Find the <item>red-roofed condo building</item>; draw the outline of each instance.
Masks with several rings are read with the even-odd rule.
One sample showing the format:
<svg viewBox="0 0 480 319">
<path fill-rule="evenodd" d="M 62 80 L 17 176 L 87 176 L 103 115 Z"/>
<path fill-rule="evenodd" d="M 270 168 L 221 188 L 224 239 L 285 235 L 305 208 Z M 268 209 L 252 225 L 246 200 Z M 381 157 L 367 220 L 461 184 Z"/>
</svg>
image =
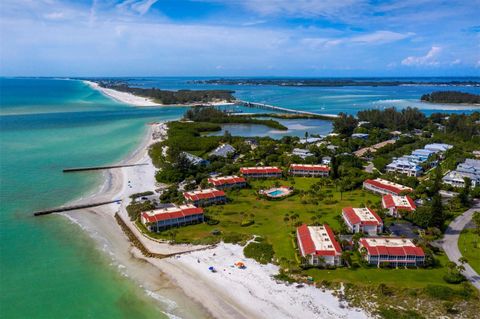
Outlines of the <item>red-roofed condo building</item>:
<svg viewBox="0 0 480 319">
<path fill-rule="evenodd" d="M 210 188 L 208 189 L 202 189 L 204 190 L 186 192 L 183 194 L 185 199 L 187 203 L 192 204 L 198 207 L 204 206 L 208 206 L 214 204 L 222 204 L 226 202 L 226 196 L 224 192 L 215 188 Z"/>
<path fill-rule="evenodd" d="M 416 206 L 413 200 L 408 195 L 404 196 L 390 195 L 391 194 L 382 196 L 382 207 L 389 210 L 389 215 L 397 217 L 401 217 L 401 212 L 412 212 L 416 210 Z"/>
<path fill-rule="evenodd" d="M 298 227 L 296 232 L 298 245 L 301 256 L 305 258 L 308 264 L 316 266 L 326 265 L 335 266 L 341 266 L 341 257 L 342 251 L 340 245 L 336 240 L 332 231 L 328 225 L 318 226 L 308 226 L 304 223 L 302 226 Z"/>
<path fill-rule="evenodd" d="M 323 165 L 300 164 L 291 164 L 289 169 L 289 173 L 292 175 L 298 176 L 313 177 L 328 177 L 330 171 L 330 167 Z"/>
<path fill-rule="evenodd" d="M 395 267 L 404 266 L 416 266 L 423 265 L 425 261 L 425 255 L 423 249 L 416 246 L 410 239 L 382 237 L 377 237 L 375 238 L 361 238 L 359 241 L 359 249 L 364 259 L 370 264 L 379 266 L 382 264 L 388 264 Z"/>
<path fill-rule="evenodd" d="M 183 205 L 142 212 L 141 215 L 141 221 L 150 231 L 155 232 L 174 227 L 182 226 L 190 224 L 200 223 L 204 221 L 204 214 L 202 208 L 198 208 L 192 205 Z"/>
<path fill-rule="evenodd" d="M 249 178 L 278 178 L 282 176 L 282 170 L 277 167 L 241 167 L 240 171 L 244 177 Z"/>
<path fill-rule="evenodd" d="M 342 209 L 342 217 L 345 223 L 349 230 L 353 233 L 357 233 L 361 232 L 366 233 L 370 235 L 376 235 L 383 231 L 383 221 L 374 211 L 369 208 L 357 208 L 347 207 Z"/>
<path fill-rule="evenodd" d="M 218 189 L 239 188 L 247 187 L 246 186 L 246 182 L 245 178 L 241 177 L 234 175 L 236 176 L 229 176 L 210 178 L 208 179 L 208 183 L 212 185 L 214 187 Z"/>
<path fill-rule="evenodd" d="M 382 195 L 392 194 L 393 195 L 399 195 L 403 192 L 412 192 L 413 190 L 412 188 L 401 185 L 384 179 L 377 178 L 373 180 L 369 179 L 365 180 L 363 184 L 363 188 Z"/>
</svg>

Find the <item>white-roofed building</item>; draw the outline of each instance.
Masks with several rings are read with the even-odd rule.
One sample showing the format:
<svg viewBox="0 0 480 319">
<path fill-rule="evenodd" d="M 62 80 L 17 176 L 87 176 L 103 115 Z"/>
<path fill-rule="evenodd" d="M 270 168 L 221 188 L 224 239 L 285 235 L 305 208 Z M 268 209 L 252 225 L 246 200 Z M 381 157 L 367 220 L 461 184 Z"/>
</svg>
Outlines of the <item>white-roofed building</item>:
<svg viewBox="0 0 480 319">
<path fill-rule="evenodd" d="M 219 146 L 211 152 L 208 154 L 211 156 L 215 156 L 227 158 L 229 154 L 231 154 L 235 153 L 236 149 L 232 146 L 229 144 L 223 144 Z"/>
<path fill-rule="evenodd" d="M 442 143 L 431 143 L 433 144 L 429 144 L 425 145 L 424 149 L 430 150 L 436 152 L 434 153 L 445 152 L 450 149 L 453 148 L 453 145 L 446 144 Z"/>
<path fill-rule="evenodd" d="M 459 164 L 455 170 L 450 172 L 443 177 L 443 182 L 451 185 L 455 187 L 465 187 L 465 178 L 469 178 L 472 183 L 472 187 L 480 186 L 480 160 L 474 159 L 466 159 L 464 163 Z"/>
<path fill-rule="evenodd" d="M 385 170 L 388 172 L 405 174 L 408 176 L 415 176 L 413 177 L 421 176 L 423 172 L 423 168 L 416 163 L 403 159 L 398 159 L 396 160 L 395 160 L 391 163 L 387 165 Z"/>
<path fill-rule="evenodd" d="M 293 157 L 294 156 L 298 156 L 303 159 L 308 158 L 306 157 L 314 156 L 314 154 L 310 152 L 310 151 L 306 149 L 294 148 L 292 152 Z"/>
</svg>

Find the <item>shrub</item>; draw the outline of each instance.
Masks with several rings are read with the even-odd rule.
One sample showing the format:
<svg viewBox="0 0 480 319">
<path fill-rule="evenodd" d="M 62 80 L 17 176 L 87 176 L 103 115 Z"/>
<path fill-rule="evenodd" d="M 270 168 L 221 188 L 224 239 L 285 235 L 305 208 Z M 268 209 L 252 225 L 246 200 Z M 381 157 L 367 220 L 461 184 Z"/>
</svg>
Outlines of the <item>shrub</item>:
<svg viewBox="0 0 480 319">
<path fill-rule="evenodd" d="M 430 296 L 436 299 L 447 300 L 451 299 L 455 294 L 454 290 L 448 287 L 436 285 L 427 285 L 425 289 L 426 293 Z"/>
<path fill-rule="evenodd" d="M 146 191 L 144 192 L 136 193 L 129 196 L 132 199 L 140 198 L 140 197 L 152 195 L 155 193 L 152 191 Z"/>
<path fill-rule="evenodd" d="M 419 319 L 424 318 L 423 316 L 412 310 L 404 310 L 389 308 L 383 308 L 383 307 L 379 309 L 379 314 L 381 318 L 390 319 Z"/>
<path fill-rule="evenodd" d="M 294 279 L 293 279 L 284 272 L 283 271 L 279 271 L 281 272 L 273 276 L 275 280 L 283 281 L 291 283 L 295 282 L 294 281 Z"/>
<path fill-rule="evenodd" d="M 450 272 L 443 276 L 444 281 L 451 284 L 458 284 L 466 280 L 466 279 L 461 273 L 457 272 Z"/>
<path fill-rule="evenodd" d="M 220 222 L 219 220 L 213 219 L 208 219 L 206 222 L 207 224 L 212 226 L 215 225 L 219 224 Z"/>
<path fill-rule="evenodd" d="M 129 216 L 132 221 L 136 220 L 138 219 L 141 212 L 148 211 L 154 209 L 155 207 L 151 202 L 147 201 L 146 202 L 136 203 L 132 203 L 126 207 Z"/>
<path fill-rule="evenodd" d="M 239 243 L 246 240 L 249 236 L 244 234 L 233 232 L 227 232 L 229 233 L 225 233 L 223 237 L 223 241 L 226 243 L 232 243 L 234 244 Z"/>
<path fill-rule="evenodd" d="M 250 242 L 244 249 L 244 254 L 247 258 L 251 258 L 262 264 L 268 264 L 272 259 L 274 255 L 274 251 L 272 245 L 265 242 Z"/>
<path fill-rule="evenodd" d="M 328 205 L 332 205 L 338 203 L 338 201 L 333 199 L 326 199 L 325 201 L 324 199 L 324 204 Z"/>
<path fill-rule="evenodd" d="M 244 219 L 243 221 L 242 219 L 241 226 L 242 227 L 247 227 L 252 225 L 256 222 L 252 219 Z"/>
</svg>

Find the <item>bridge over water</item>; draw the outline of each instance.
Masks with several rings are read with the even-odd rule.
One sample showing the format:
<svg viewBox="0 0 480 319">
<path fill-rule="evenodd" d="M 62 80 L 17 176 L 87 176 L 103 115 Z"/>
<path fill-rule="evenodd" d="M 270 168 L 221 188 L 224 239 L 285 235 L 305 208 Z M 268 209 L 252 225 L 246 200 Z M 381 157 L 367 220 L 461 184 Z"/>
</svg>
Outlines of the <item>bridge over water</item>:
<svg viewBox="0 0 480 319">
<path fill-rule="evenodd" d="M 329 114 L 322 114 L 313 112 L 297 110 L 283 107 L 266 104 L 264 103 L 252 102 L 241 100 L 237 100 L 236 99 L 235 104 L 247 107 L 257 108 L 283 112 L 288 113 L 304 115 L 308 115 L 326 117 L 334 118 L 338 116 L 337 115 Z"/>
</svg>

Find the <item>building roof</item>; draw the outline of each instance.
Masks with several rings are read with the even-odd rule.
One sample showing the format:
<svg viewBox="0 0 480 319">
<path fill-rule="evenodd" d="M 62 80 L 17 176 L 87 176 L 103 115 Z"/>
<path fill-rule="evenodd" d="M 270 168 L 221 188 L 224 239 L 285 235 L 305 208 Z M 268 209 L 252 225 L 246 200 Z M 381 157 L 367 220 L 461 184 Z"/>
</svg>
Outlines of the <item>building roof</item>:
<svg viewBox="0 0 480 319">
<path fill-rule="evenodd" d="M 372 237 L 368 238 L 361 238 L 359 241 L 362 246 L 366 248 L 369 255 L 379 255 L 402 256 L 408 256 L 406 255 L 415 256 L 425 256 L 424 252 L 422 248 L 418 247 L 409 239 L 400 238 L 380 237 Z"/>
<path fill-rule="evenodd" d="M 278 173 L 282 173 L 282 170 L 277 167 L 243 167 L 239 169 L 242 174 L 259 174 Z"/>
<path fill-rule="evenodd" d="M 431 143 L 433 144 L 428 144 L 423 148 L 437 152 L 444 152 L 448 150 L 449 149 L 453 148 L 453 145 L 441 143 Z"/>
<path fill-rule="evenodd" d="M 423 170 L 421 166 L 417 165 L 417 163 L 416 163 L 404 158 L 400 158 L 393 161 L 385 167 L 389 169 L 400 169 L 404 170 L 406 169 L 415 171 L 419 171 Z"/>
<path fill-rule="evenodd" d="M 336 240 L 332 231 L 328 225 L 316 226 L 308 226 L 304 224 L 297 228 L 297 236 L 301 245 L 300 249 L 301 249 L 303 255 L 330 256 L 340 255 L 342 251 L 340 246 Z"/>
<path fill-rule="evenodd" d="M 464 163 L 460 163 L 455 170 L 452 171 L 443 177 L 443 180 L 447 182 L 454 181 L 463 182 L 465 178 L 469 178 L 473 181 L 480 182 L 480 160 L 472 159 L 465 159 Z"/>
<path fill-rule="evenodd" d="M 376 187 L 396 193 L 397 195 L 404 191 L 409 191 L 409 192 L 413 191 L 413 189 L 409 187 L 396 183 L 379 178 L 373 179 L 375 180 L 368 179 L 364 181 L 364 185 L 366 183 Z"/>
<path fill-rule="evenodd" d="M 244 183 L 246 182 L 245 178 L 234 175 L 235 176 L 228 176 L 209 178 L 208 181 L 209 183 L 215 186 L 225 185 L 226 184 L 231 184 Z"/>
<path fill-rule="evenodd" d="M 300 139 L 299 143 L 303 144 L 310 143 L 314 143 L 320 141 L 326 137 L 323 136 L 319 136 L 321 137 L 309 137 L 305 139 L 305 138 Z"/>
<path fill-rule="evenodd" d="M 463 165 L 471 167 L 475 169 L 476 170 L 480 171 L 480 160 L 476 159 L 465 159 L 465 163 L 464 161 Z"/>
<path fill-rule="evenodd" d="M 362 157 L 363 155 L 369 151 L 372 153 L 376 152 L 379 149 L 389 144 L 394 144 L 396 141 L 392 139 L 391 140 L 387 140 L 376 144 L 369 147 L 366 147 L 358 150 L 354 152 L 354 155 L 358 157 Z"/>
<path fill-rule="evenodd" d="M 408 195 L 404 196 L 399 196 L 388 194 L 389 195 L 384 195 L 382 199 L 382 206 L 387 209 L 391 208 L 395 208 L 399 210 L 413 211 L 417 208 L 414 202 Z"/>
<path fill-rule="evenodd" d="M 194 205 L 189 204 L 187 205 L 183 205 L 170 207 L 148 211 L 142 212 L 141 215 L 148 222 L 154 222 L 171 219 L 184 217 L 188 216 L 193 215 L 203 214 L 203 209 L 195 207 Z"/>
<path fill-rule="evenodd" d="M 202 189 L 204 190 L 186 192 L 183 194 L 185 198 L 185 199 L 193 201 L 201 200 L 205 199 L 209 199 L 218 197 L 225 196 L 224 192 L 215 188 L 210 188 L 208 189 Z"/>
<path fill-rule="evenodd" d="M 219 146 L 211 152 L 208 154 L 211 156 L 227 157 L 230 154 L 235 152 L 236 150 L 234 147 L 229 144 L 223 144 Z"/>
<path fill-rule="evenodd" d="M 202 164 L 204 163 L 208 163 L 208 161 L 202 158 L 187 152 L 182 152 L 182 153 L 191 164 L 196 165 Z"/>
<path fill-rule="evenodd" d="M 379 225 L 383 224 L 382 220 L 374 211 L 367 207 L 363 208 L 357 208 L 347 207 L 342 209 L 343 215 L 352 225 L 356 224 L 367 225 Z"/>
<path fill-rule="evenodd" d="M 465 178 L 469 178 L 470 180 L 475 181 L 475 182 L 480 181 L 480 174 L 471 173 L 467 172 L 454 170 L 445 175 L 442 180 L 445 182 L 450 182 L 455 181 L 463 183 Z"/>
<path fill-rule="evenodd" d="M 326 172 L 330 171 L 330 167 L 329 167 L 325 165 L 304 164 L 291 164 L 290 167 L 290 169 L 298 170 L 313 171 L 322 171 Z"/>
<path fill-rule="evenodd" d="M 365 133 L 354 133 L 356 134 L 352 134 L 351 137 L 354 138 L 368 138 L 369 136 L 369 134 Z"/>
</svg>

